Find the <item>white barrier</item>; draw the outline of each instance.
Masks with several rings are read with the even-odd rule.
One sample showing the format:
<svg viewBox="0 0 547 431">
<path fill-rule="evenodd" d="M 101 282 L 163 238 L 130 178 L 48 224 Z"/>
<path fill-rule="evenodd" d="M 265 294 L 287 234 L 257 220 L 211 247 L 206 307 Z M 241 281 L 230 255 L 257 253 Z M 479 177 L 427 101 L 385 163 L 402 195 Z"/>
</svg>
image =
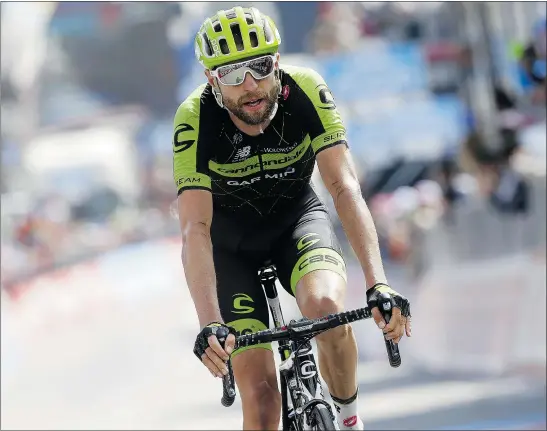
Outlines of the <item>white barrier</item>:
<svg viewBox="0 0 547 431">
<path fill-rule="evenodd" d="M 163 240 L 157 242 L 128 245 L 119 249 L 107 252 L 103 255 L 87 261 L 39 275 L 29 280 L 13 286 L 10 295 L 4 295 L 2 299 L 2 312 L 6 317 L 8 324 L 27 331 L 48 330 L 55 326 L 69 324 L 75 320 L 81 321 L 123 304 L 127 305 L 143 300 L 159 297 L 173 289 L 186 287 L 180 256 L 180 245 L 178 240 Z"/>
<path fill-rule="evenodd" d="M 502 259 L 436 268 L 425 277 L 413 302 L 413 337 L 405 348 L 405 353 L 415 363 L 429 370 L 442 371 L 467 371 L 500 374 L 527 366 L 545 367 L 546 355 L 546 297 L 545 292 L 546 268 L 544 263 L 530 255 L 522 255 Z"/>
</svg>

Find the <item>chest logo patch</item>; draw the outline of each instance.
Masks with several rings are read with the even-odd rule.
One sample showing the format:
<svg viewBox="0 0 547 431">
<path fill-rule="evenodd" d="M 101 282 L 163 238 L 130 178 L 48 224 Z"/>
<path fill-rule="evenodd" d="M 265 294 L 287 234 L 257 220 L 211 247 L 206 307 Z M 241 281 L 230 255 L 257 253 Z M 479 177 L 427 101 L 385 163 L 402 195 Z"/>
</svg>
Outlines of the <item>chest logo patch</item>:
<svg viewBox="0 0 547 431">
<path fill-rule="evenodd" d="M 236 162 L 243 160 L 249 157 L 251 148 L 250 146 L 246 146 L 239 149 L 238 150 L 235 155 L 233 161 Z"/>
</svg>

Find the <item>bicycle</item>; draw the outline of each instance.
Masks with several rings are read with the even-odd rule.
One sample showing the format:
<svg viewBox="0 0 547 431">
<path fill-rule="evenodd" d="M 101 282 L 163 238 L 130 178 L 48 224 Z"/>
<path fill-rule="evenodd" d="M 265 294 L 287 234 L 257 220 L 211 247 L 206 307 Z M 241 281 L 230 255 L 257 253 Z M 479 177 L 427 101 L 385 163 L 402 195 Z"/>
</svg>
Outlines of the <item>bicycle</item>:
<svg viewBox="0 0 547 431">
<path fill-rule="evenodd" d="M 267 263 L 259 271 L 259 278 L 265 292 L 274 323 L 274 328 L 236 337 L 236 348 L 262 343 L 277 342 L 281 361 L 279 368 L 282 403 L 282 425 L 284 430 L 299 431 L 306 429 L 321 430 L 331 430 L 338 429 L 335 425 L 335 417 L 329 404 L 325 399 L 310 341 L 320 333 L 341 325 L 372 317 L 371 310 L 367 307 L 325 316 L 321 318 L 292 320 L 289 324 L 285 325 L 275 283 L 277 276 L 274 265 Z M 233 404 L 236 394 L 232 367 L 229 359 L 228 364 L 228 373 L 223 379 L 223 396 L 221 400 L 222 405 L 228 407 Z M 400 367 L 401 359 L 397 345 L 390 340 L 385 340 L 389 362 L 392 367 Z M 394 300 L 386 294 L 381 297 L 379 304 L 383 310 L 384 317 L 388 323 Z M 219 341 L 223 347 L 225 338 L 220 337 Z"/>
</svg>

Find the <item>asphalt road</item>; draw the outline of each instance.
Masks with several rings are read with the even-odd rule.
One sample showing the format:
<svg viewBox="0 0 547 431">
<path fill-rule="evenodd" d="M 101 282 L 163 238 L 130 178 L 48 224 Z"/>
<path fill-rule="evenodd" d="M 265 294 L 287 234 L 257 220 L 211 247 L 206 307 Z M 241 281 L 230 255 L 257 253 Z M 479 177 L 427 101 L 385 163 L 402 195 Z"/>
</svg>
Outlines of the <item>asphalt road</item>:
<svg viewBox="0 0 547 431">
<path fill-rule="evenodd" d="M 197 325 L 192 301 L 184 287 L 162 285 L 147 293 L 125 291 L 115 295 L 101 287 L 60 293 L 35 294 L 18 305 L 2 302 L 2 429 L 242 429 L 239 399 L 230 409 L 220 406 L 221 386 L 196 360 L 191 351 Z M 461 375 L 430 375 L 408 364 L 393 371 L 385 361 L 375 361 L 360 366 L 360 413 L 368 429 L 545 429 L 545 381 L 524 375 L 516 375 L 493 379 Z"/>
</svg>

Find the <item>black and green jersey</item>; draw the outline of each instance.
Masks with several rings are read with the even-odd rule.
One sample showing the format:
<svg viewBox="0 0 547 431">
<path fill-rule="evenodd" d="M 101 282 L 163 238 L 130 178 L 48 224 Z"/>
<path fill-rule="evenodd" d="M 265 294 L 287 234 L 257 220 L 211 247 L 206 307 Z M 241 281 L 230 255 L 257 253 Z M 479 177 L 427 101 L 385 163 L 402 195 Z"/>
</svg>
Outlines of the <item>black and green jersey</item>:
<svg viewBox="0 0 547 431">
<path fill-rule="evenodd" d="M 281 213 L 300 204 L 309 197 L 311 176 L 315 165 L 315 154 L 337 144 L 346 144 L 345 128 L 330 92 L 322 77 L 312 69 L 292 66 L 282 66 L 281 75 L 282 90 L 278 100 L 278 109 L 270 124 L 261 135 L 253 137 L 243 133 L 232 122 L 227 111 L 218 106 L 208 84 L 198 87 L 178 108 L 174 121 L 174 179 L 179 195 L 186 189 L 203 189 L 212 191 L 215 211 L 242 217 L 248 215 L 263 216 Z"/>
</svg>

